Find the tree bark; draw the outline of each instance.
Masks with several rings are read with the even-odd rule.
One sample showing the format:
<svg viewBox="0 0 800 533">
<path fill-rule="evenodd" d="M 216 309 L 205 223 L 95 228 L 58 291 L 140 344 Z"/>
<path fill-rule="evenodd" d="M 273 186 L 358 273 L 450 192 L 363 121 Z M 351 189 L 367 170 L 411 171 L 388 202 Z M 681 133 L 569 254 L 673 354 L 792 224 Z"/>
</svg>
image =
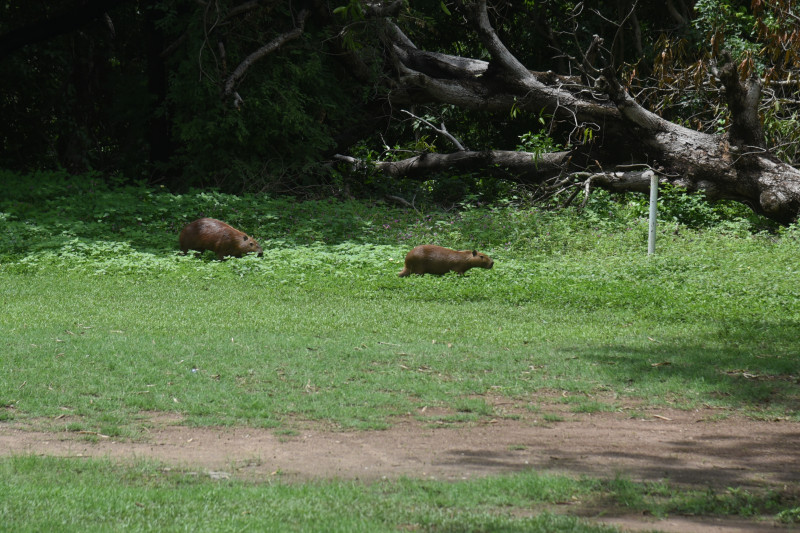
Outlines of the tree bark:
<svg viewBox="0 0 800 533">
<path fill-rule="evenodd" d="M 523 183 L 540 183 L 559 174 L 567 163 L 570 156 L 570 152 L 561 152 L 538 154 L 528 152 L 493 150 L 479 152 L 473 151 L 461 151 L 447 154 L 433 153 L 426 153 L 398 161 L 374 162 L 375 168 L 388 176 L 396 178 L 400 177 L 424 181 L 429 179 L 432 173 L 451 171 L 466 171 L 482 169 L 489 175 L 511 179 Z M 343 156 L 335 156 L 340 160 L 357 165 L 357 160 Z"/>
</svg>

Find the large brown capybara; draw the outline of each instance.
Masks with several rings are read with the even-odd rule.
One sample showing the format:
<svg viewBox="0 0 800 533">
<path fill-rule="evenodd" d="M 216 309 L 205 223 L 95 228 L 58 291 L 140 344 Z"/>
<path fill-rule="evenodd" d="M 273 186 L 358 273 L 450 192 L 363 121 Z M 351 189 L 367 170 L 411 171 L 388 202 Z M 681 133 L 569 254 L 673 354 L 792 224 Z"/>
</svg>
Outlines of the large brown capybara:
<svg viewBox="0 0 800 533">
<path fill-rule="evenodd" d="M 433 245 L 419 245 L 407 253 L 405 260 L 405 268 L 399 272 L 398 277 L 405 277 L 413 273 L 418 275 L 431 274 L 442 275 L 452 271 L 462 276 L 469 269 L 477 267 L 491 269 L 494 262 L 490 257 L 474 250 L 467 250 L 459 251 Z"/>
<path fill-rule="evenodd" d="M 246 234 L 219 220 L 211 218 L 200 218 L 190 223 L 184 227 L 179 236 L 180 248 L 184 255 L 190 250 L 195 250 L 201 253 L 207 250 L 213 251 L 221 262 L 226 256 L 239 257 L 249 252 L 255 252 L 259 257 L 263 256 L 263 250 L 257 242 Z"/>
</svg>

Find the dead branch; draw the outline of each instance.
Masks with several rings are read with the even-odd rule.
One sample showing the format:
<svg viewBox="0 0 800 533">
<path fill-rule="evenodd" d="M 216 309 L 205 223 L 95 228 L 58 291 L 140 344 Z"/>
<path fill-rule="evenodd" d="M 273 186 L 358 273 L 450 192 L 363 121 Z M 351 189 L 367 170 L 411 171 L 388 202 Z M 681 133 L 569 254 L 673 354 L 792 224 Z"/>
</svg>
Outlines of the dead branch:
<svg viewBox="0 0 800 533">
<path fill-rule="evenodd" d="M 288 42 L 298 38 L 303 33 L 306 20 L 310 13 L 309 11 L 304 9 L 299 13 L 297 18 L 296 27 L 290 31 L 280 35 L 245 58 L 236 68 L 227 79 L 224 84 L 223 93 L 223 97 L 229 97 L 234 91 L 234 86 L 246 73 L 249 68 L 256 62 L 274 52 Z"/>
<path fill-rule="evenodd" d="M 456 147 L 458 151 L 465 151 L 465 149 L 457 139 L 451 134 L 447 131 L 443 122 L 441 128 L 438 128 L 428 121 L 420 117 L 419 117 L 404 109 L 400 111 L 423 123 L 448 140 Z"/>
</svg>

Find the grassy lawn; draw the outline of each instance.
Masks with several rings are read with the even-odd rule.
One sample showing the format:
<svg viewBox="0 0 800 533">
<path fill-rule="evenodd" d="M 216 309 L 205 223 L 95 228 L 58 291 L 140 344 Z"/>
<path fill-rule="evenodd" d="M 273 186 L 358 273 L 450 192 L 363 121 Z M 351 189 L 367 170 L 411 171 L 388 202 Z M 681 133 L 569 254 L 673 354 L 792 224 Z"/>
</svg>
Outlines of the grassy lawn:
<svg viewBox="0 0 800 533">
<path fill-rule="evenodd" d="M 141 412 L 177 411 L 192 425 L 251 425 L 287 430 L 297 421 L 320 421 L 343 428 L 379 429 L 425 405 L 450 409 L 461 423 L 496 415 L 486 396 L 501 396 L 534 410 L 547 392 L 581 412 L 616 408 L 615 401 L 632 398 L 643 405 L 687 408 L 708 405 L 754 417 L 798 420 L 800 349 L 800 232 L 797 227 L 760 233 L 746 219 L 713 220 L 714 210 L 690 206 L 710 220 L 707 224 L 662 223 L 657 256 L 646 257 L 646 227 L 638 206 L 598 195 L 583 213 L 558 213 L 521 207 L 475 208 L 454 212 L 415 213 L 361 202 L 304 202 L 200 192 L 182 196 L 140 188 L 113 190 L 55 179 L 38 183 L 19 180 L 0 208 L 0 422 L 57 430 L 94 431 L 121 438 L 141 438 Z M 77 529 L 82 522 L 97 528 L 232 530 L 251 525 L 268 530 L 289 519 L 300 529 L 359 531 L 395 530 L 408 523 L 426 530 L 597 530 L 538 508 L 579 491 L 581 498 L 599 498 L 609 490 L 601 481 L 546 480 L 547 491 L 566 483 L 565 494 L 481 505 L 472 500 L 489 490 L 512 497 L 510 485 L 544 482 L 534 475 L 446 485 L 413 481 L 366 486 L 334 482 L 301 485 L 220 483 L 180 473 L 164 476 L 157 465 L 117 466 L 102 462 L 18 458 L 2 460 L 0 508 L 4 517 L 18 517 L 9 530 Z M 265 255 L 221 262 L 177 254 L 177 233 L 186 221 L 210 215 L 230 222 L 262 242 Z M 459 276 L 397 278 L 406 251 L 421 242 L 481 250 L 495 258 L 495 268 Z M 88 489 L 112 471 L 126 482 L 97 491 Z M 53 498 L 66 502 L 61 510 L 49 506 Z M 439 493 L 459 503 L 440 504 Z"/>
<path fill-rule="evenodd" d="M 791 523 L 799 518 L 796 510 L 781 492 L 752 493 L 734 489 L 722 492 L 677 490 L 660 483 L 641 484 L 619 479 L 593 480 L 527 473 L 462 482 L 443 482 L 407 479 L 366 484 L 350 481 L 323 480 L 304 484 L 289 484 L 278 481 L 253 483 L 232 479 L 212 480 L 207 474 L 165 467 L 148 461 L 125 466 L 102 460 L 20 457 L 0 460 L 0 506 L 4 519 L 1 530 L 18 532 L 51 530 L 64 531 L 124 530 L 129 531 L 339 531 L 344 532 L 419 531 L 477 531 L 592 532 L 615 531 L 612 527 L 592 524 L 558 510 L 576 504 L 606 517 L 625 512 L 665 517 L 671 514 L 732 516 L 744 518 L 777 517 L 778 522 Z"/>
<path fill-rule="evenodd" d="M 649 259 L 633 248 L 613 255 L 598 251 L 531 257 L 493 249 L 497 267 L 459 276 L 396 278 L 403 246 L 344 244 L 268 248 L 265 257 L 223 262 L 182 257 L 171 251 L 138 269 L 132 269 L 140 250 L 92 258 L 91 254 L 55 255 L 28 269 L 20 261 L 2 264 L 0 326 L 4 332 L 0 400 L 4 419 L 45 420 L 68 411 L 82 419 L 73 429 L 90 429 L 113 435 L 128 434 L 139 411 L 179 411 L 195 424 L 241 424 L 277 427 L 296 419 L 325 420 L 344 427 L 379 428 L 391 423 L 391 418 L 425 405 L 446 407 L 475 416 L 492 416 L 491 408 L 474 398 L 490 393 L 523 402 L 540 390 L 634 398 L 647 404 L 689 408 L 705 404 L 763 417 L 798 417 L 798 283 L 794 262 L 795 242 L 715 236 L 664 242 L 662 255 Z"/>
</svg>

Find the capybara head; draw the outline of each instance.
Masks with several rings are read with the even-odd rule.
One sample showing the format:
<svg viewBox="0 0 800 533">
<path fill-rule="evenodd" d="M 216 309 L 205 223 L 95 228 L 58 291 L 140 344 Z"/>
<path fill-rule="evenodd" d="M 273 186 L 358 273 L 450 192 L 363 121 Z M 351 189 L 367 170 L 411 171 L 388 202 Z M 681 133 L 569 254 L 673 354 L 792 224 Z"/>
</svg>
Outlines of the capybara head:
<svg viewBox="0 0 800 533">
<path fill-rule="evenodd" d="M 260 245 L 256 241 L 245 234 L 242 238 L 242 241 L 240 249 L 243 254 L 252 252 L 256 253 L 258 257 L 263 257 L 263 251 Z"/>
<path fill-rule="evenodd" d="M 473 255 L 468 260 L 472 268 L 473 267 L 484 268 L 489 269 L 493 268 L 494 261 L 488 256 L 473 249 L 471 253 Z"/>
</svg>

